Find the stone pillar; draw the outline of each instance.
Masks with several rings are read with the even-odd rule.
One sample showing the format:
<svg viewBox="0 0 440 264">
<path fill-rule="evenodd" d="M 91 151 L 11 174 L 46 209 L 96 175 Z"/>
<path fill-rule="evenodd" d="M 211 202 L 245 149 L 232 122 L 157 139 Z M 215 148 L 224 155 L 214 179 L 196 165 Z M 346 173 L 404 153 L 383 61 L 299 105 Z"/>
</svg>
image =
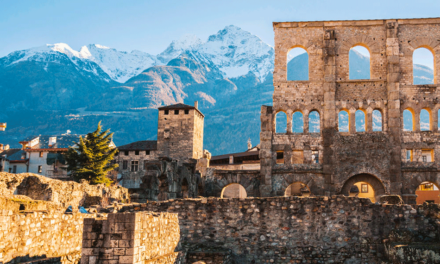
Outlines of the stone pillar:
<svg viewBox="0 0 440 264">
<path fill-rule="evenodd" d="M 391 184 L 390 189 L 390 194 L 401 194 L 402 183 L 401 178 L 401 140 L 400 142 L 402 127 L 402 122 L 400 112 L 399 84 L 400 78 L 400 60 L 399 56 L 400 54 L 399 43 L 397 35 L 398 29 L 398 24 L 397 20 L 387 20 L 386 23 L 387 36 L 386 43 L 386 55 L 388 64 L 387 67 L 387 84 L 388 98 L 387 102 L 388 118 L 388 132 L 390 136 L 391 143 L 394 147 L 391 151 L 389 175 Z"/>
<path fill-rule="evenodd" d="M 304 111 L 303 118 L 303 132 L 305 133 L 309 133 L 309 113 L 308 111 Z"/>
<path fill-rule="evenodd" d="M 337 116 L 336 109 L 336 41 L 334 28 L 324 29 L 324 48 L 322 53 L 324 64 L 324 110 L 321 116 L 322 124 L 321 135 L 323 139 L 323 170 L 325 179 L 325 183 L 329 186 L 333 181 L 334 165 L 335 163 L 333 151 L 331 147 L 333 144 L 334 138 L 338 130 L 336 120 Z"/>
<path fill-rule="evenodd" d="M 272 169 L 274 163 L 273 159 L 272 142 L 274 130 L 273 121 L 274 117 L 273 110 L 271 106 L 261 106 L 261 115 L 260 117 L 261 121 L 260 144 L 260 154 L 259 152 L 260 160 L 260 177 L 260 197 L 267 197 L 271 196 L 272 190 L 272 181 L 271 183 Z"/>
<path fill-rule="evenodd" d="M 158 213 L 138 212 L 136 213 L 124 213 L 108 214 L 108 219 L 96 219 L 90 218 L 84 219 L 83 239 L 82 248 L 81 264 L 110 263 L 175 263 L 178 253 L 174 251 L 180 239 L 180 231 L 177 214 L 162 213 Z"/>
<path fill-rule="evenodd" d="M 438 132 L 438 110 L 435 109 L 434 108 L 432 112 L 431 110 L 431 131 L 436 132 Z"/>
<path fill-rule="evenodd" d="M 354 109 L 350 109 L 349 114 L 349 133 L 351 134 L 355 134 L 356 132 L 356 118 L 355 113 L 356 115 L 356 110 Z"/>
</svg>

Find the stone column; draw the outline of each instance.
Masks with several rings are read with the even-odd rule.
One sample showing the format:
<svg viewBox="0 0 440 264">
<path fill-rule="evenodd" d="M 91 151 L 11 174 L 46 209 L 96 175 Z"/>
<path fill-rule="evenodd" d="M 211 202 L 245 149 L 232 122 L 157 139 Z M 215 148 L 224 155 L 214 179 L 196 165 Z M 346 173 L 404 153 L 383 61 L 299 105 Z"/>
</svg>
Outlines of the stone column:
<svg viewBox="0 0 440 264">
<path fill-rule="evenodd" d="M 389 175 L 391 184 L 390 189 L 390 194 L 401 194 L 402 183 L 401 178 L 401 133 L 402 121 L 400 115 L 399 81 L 400 79 L 400 64 L 399 53 L 400 55 L 399 43 L 397 35 L 398 29 L 398 24 L 397 20 L 387 20 L 385 25 L 387 34 L 386 44 L 387 68 L 387 84 L 388 98 L 387 102 L 388 118 L 388 130 L 389 138 L 393 147 L 391 151 Z"/>
</svg>

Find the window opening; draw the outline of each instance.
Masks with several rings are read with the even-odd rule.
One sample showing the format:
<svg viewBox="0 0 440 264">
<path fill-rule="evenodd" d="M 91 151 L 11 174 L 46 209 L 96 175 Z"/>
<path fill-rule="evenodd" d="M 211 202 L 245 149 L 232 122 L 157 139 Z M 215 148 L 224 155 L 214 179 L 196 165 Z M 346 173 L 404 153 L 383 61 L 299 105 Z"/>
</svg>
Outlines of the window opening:
<svg viewBox="0 0 440 264">
<path fill-rule="evenodd" d="M 355 114 L 356 132 L 365 132 L 366 130 L 366 120 L 364 111 L 360 110 L 357 110 Z"/>
<path fill-rule="evenodd" d="M 297 47 L 290 50 L 287 55 L 287 81 L 296 81 L 309 80 L 309 57 L 307 52 L 305 49 Z"/>
<path fill-rule="evenodd" d="M 139 151 L 137 149 L 135 152 L 135 155 L 139 155 Z"/>
<path fill-rule="evenodd" d="M 434 84 L 434 57 L 432 52 L 428 49 L 423 47 L 416 49 L 413 53 L 413 84 L 417 85 L 426 84 Z"/>
<path fill-rule="evenodd" d="M 125 171 L 128 167 L 128 161 L 123 161 L 123 168 Z"/>
<path fill-rule="evenodd" d="M 373 127 L 373 131 L 382 131 L 382 113 L 378 110 L 374 110 L 372 114 Z"/>
<path fill-rule="evenodd" d="M 312 151 L 312 163 L 319 164 L 319 152 L 317 151 Z"/>
<path fill-rule="evenodd" d="M 420 113 L 420 130 L 423 131 L 430 131 L 431 129 L 431 125 L 430 114 L 427 109 L 422 109 Z"/>
<path fill-rule="evenodd" d="M 165 110 L 164 113 L 164 115 L 168 115 L 169 114 L 169 110 Z"/>
<path fill-rule="evenodd" d="M 368 49 L 362 46 L 357 45 L 350 49 L 349 54 L 349 79 L 353 80 L 360 79 L 370 79 L 370 53 Z"/>
<path fill-rule="evenodd" d="M 413 113 L 411 110 L 407 109 L 403 111 L 403 130 L 406 131 L 414 131 L 414 118 Z"/>
<path fill-rule="evenodd" d="M 307 197 L 311 195 L 311 192 L 309 188 L 305 183 L 300 182 L 296 182 L 294 183 L 293 183 L 286 188 L 285 195 L 286 197 L 293 196 L 298 196 Z"/>
<path fill-rule="evenodd" d="M 189 114 L 189 110 L 184 110 L 185 115 L 188 115 Z"/>
<path fill-rule="evenodd" d="M 373 203 L 376 201 L 375 196 L 375 192 L 371 185 L 369 183 L 365 182 L 356 182 L 350 189 L 349 196 L 352 197 L 369 198 Z"/>
<path fill-rule="evenodd" d="M 309 132 L 312 133 L 319 133 L 320 131 L 320 116 L 318 112 L 316 111 L 311 111 L 309 115 Z"/>
<path fill-rule="evenodd" d="M 42 173 L 42 165 L 39 165 L 38 168 L 38 173 Z"/>
<path fill-rule="evenodd" d="M 124 151 L 124 155 L 127 156 L 129 155 L 129 151 Z"/>
<path fill-rule="evenodd" d="M 406 150 L 406 161 L 408 162 L 412 162 L 413 160 L 412 150 Z"/>
<path fill-rule="evenodd" d="M 131 171 L 133 172 L 137 172 L 138 170 L 139 162 L 137 161 L 132 161 L 131 164 Z"/>
<path fill-rule="evenodd" d="M 339 112 L 338 119 L 338 128 L 339 132 L 349 132 L 349 116 L 347 111 L 343 110 Z"/>
<path fill-rule="evenodd" d="M 286 133 L 287 131 L 287 117 L 286 113 L 285 113 L 281 111 L 276 114 L 276 133 Z"/>
<path fill-rule="evenodd" d="M 297 111 L 292 116 L 292 132 L 295 133 L 303 133 L 304 131 L 304 124 L 303 115 L 301 112 Z"/>
<path fill-rule="evenodd" d="M 174 110 L 174 114 L 177 115 L 179 114 L 179 110 Z"/>
<path fill-rule="evenodd" d="M 277 151 L 276 156 L 277 154 L 276 160 L 277 158 L 277 164 L 284 164 L 284 152 L 282 151 Z"/>
<path fill-rule="evenodd" d="M 43 152 L 39 152 L 39 157 L 43 157 Z"/>
</svg>

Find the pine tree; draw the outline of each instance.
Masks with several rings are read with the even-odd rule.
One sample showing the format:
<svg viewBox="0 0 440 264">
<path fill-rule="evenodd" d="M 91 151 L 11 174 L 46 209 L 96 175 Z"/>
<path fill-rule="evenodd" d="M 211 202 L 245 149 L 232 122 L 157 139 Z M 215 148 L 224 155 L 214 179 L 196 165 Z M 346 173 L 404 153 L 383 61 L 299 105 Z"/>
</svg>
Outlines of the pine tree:
<svg viewBox="0 0 440 264">
<path fill-rule="evenodd" d="M 92 184 L 102 184 L 109 185 L 113 182 L 107 177 L 107 172 L 116 168 L 119 164 L 110 164 L 110 162 L 114 157 L 118 150 L 109 146 L 112 141 L 113 133 L 109 133 L 109 130 L 102 132 L 101 122 L 100 121 L 97 128 L 93 133 L 88 133 L 85 138 L 80 137 L 79 142 L 69 149 L 65 155 L 65 157 L 67 164 L 67 170 L 70 171 L 75 180 L 79 182 L 82 179 L 86 179 Z"/>
</svg>

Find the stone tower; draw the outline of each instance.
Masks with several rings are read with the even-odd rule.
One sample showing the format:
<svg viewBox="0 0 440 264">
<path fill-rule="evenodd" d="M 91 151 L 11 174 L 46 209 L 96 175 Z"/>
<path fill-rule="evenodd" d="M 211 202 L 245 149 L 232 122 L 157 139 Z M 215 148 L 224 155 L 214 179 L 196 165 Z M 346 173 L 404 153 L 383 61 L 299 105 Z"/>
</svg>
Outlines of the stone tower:
<svg viewBox="0 0 440 264">
<path fill-rule="evenodd" d="M 194 106 L 179 103 L 174 105 L 159 107 L 159 113 L 158 128 L 157 143 L 158 155 L 164 157 L 168 157 L 179 160 L 198 159 L 203 156 L 203 141 L 204 115 L 199 111 L 197 101 Z"/>
</svg>

